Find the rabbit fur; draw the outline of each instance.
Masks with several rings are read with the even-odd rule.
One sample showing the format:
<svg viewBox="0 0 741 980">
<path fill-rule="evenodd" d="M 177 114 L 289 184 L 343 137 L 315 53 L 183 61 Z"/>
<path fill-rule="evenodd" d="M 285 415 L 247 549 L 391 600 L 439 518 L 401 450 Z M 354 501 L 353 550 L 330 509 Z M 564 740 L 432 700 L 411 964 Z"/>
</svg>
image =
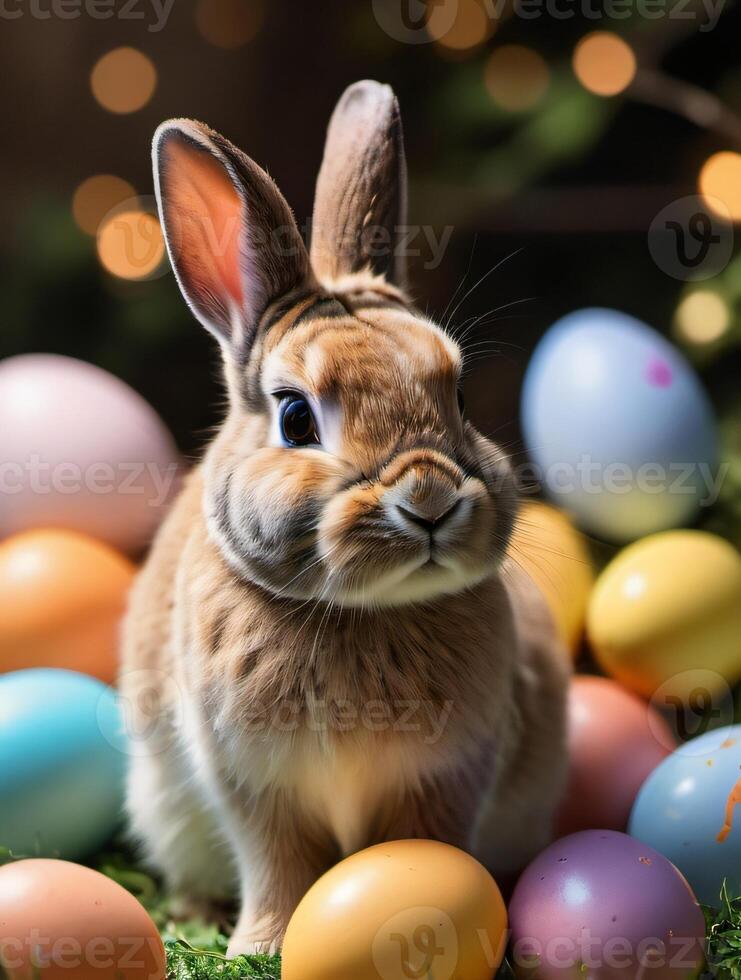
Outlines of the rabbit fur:
<svg viewBox="0 0 741 980">
<path fill-rule="evenodd" d="M 133 833 L 176 897 L 209 913 L 234 894 L 241 904 L 229 952 L 277 950 L 295 906 L 316 878 L 344 856 L 385 840 L 421 837 L 449 842 L 473 853 L 496 874 L 512 874 L 548 842 L 565 775 L 564 714 L 567 662 L 539 593 L 506 553 L 518 497 L 507 456 L 464 419 L 457 401 L 462 355 L 452 338 L 414 307 L 405 291 L 403 260 L 394 245 L 405 221 L 406 176 L 398 103 L 388 87 L 366 80 L 348 88 L 333 115 L 318 182 L 310 256 L 283 197 L 266 173 L 225 139 L 198 122 L 174 119 L 158 127 L 153 150 L 156 191 L 171 263 L 189 308 L 220 344 L 229 403 L 227 417 L 169 513 L 134 588 L 124 629 L 121 686 L 132 744 L 127 803 Z M 286 399 L 315 430 L 311 445 L 285 444 Z"/>
</svg>

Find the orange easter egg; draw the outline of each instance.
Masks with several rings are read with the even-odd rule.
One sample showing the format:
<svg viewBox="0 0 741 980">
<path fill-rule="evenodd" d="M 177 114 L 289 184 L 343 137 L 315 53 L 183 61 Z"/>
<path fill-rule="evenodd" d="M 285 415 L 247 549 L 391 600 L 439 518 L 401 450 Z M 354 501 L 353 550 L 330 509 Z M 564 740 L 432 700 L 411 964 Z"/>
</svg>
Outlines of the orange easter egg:
<svg viewBox="0 0 741 980">
<path fill-rule="evenodd" d="M 63 668 L 89 674 L 110 685 L 117 675 L 118 634 L 128 592 L 136 570 L 131 562 L 109 546 L 76 532 L 50 529 L 33 531 L 13 536 L 0 544 L 0 673 L 36 667 Z"/>
<path fill-rule="evenodd" d="M 30 859 L 0 867 L 0 961 L 9 980 L 164 980 L 166 974 L 165 951 L 155 924 L 142 905 L 125 889 L 97 871 L 67 861 Z"/>
<path fill-rule="evenodd" d="M 445 980 L 492 980 L 503 957 L 506 944 L 507 913 L 499 888 L 487 871 L 471 856 L 451 846 L 429 840 L 400 840 L 378 845 L 350 856 L 325 874 L 306 894 L 290 921 L 283 947 L 282 980 L 404 980 L 409 977 L 433 977 Z"/>
</svg>

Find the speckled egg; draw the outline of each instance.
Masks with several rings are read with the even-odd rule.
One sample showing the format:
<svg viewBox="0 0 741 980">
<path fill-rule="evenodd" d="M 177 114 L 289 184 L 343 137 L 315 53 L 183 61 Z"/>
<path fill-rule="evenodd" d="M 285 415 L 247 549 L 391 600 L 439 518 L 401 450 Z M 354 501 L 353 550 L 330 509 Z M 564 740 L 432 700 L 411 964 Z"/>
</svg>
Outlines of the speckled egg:
<svg viewBox="0 0 741 980">
<path fill-rule="evenodd" d="M 30 859 L 0 867 L 0 961 L 8 980 L 164 980 L 166 973 L 165 951 L 155 924 L 141 904 L 120 885 L 95 870 L 59 860 Z"/>
<path fill-rule="evenodd" d="M 630 821 L 630 834 L 662 851 L 684 873 L 701 902 L 718 907 L 720 891 L 724 878 L 728 880 L 729 891 L 734 897 L 741 894 L 741 794 L 741 726 L 737 725 L 709 732 L 684 744 L 668 758 L 648 777 L 637 798 Z"/>
<path fill-rule="evenodd" d="M 0 675 L 0 843 L 17 855 L 55 856 L 72 859 L 87 857 L 104 845 L 122 822 L 126 747 L 124 724 L 114 691 L 91 677 L 65 670 L 32 669 Z"/>
<path fill-rule="evenodd" d="M 410 977 L 433 977 L 437 980 L 492 980 L 505 952 L 507 920 L 505 906 L 496 883 L 484 868 L 470 856 L 446 844 L 426 840 L 388 842 L 352 855 L 324 875 L 306 894 L 290 922 L 283 947 L 282 980 L 406 980 Z"/>
<path fill-rule="evenodd" d="M 76 532 L 57 530 L 36 530 L 14 536 L 0 543 L 0 673 L 32 667 L 58 667 L 90 674 L 107 683 L 113 683 L 117 673 L 121 621 L 136 568 L 128 559 L 107 545 Z"/>
<path fill-rule="evenodd" d="M 545 335 L 533 354 L 524 383 L 521 411 L 525 440 L 542 483 L 555 501 L 575 515 L 582 527 L 607 540 L 629 541 L 647 534 L 687 523 L 713 495 L 718 451 L 717 427 L 710 403 L 692 367 L 675 347 L 639 320 L 618 311 L 594 308 L 575 312 L 558 321 Z"/>
<path fill-rule="evenodd" d="M 660 980 L 695 980 L 704 961 L 705 919 L 686 880 L 670 861 L 649 846 L 626 835 L 606 830 L 592 830 L 571 835 L 551 845 L 522 873 L 509 906 L 512 945 L 511 957 L 517 976 L 537 980 L 572 980 L 582 976 L 593 980 L 634 980 L 651 977 Z"/>
<path fill-rule="evenodd" d="M 587 625 L 589 641 L 602 668 L 622 684 L 649 699 L 663 686 L 665 707 L 671 707 L 671 697 L 689 700 L 698 685 L 698 670 L 702 670 L 702 686 L 717 698 L 741 678 L 741 557 L 734 547 L 722 538 L 696 529 L 660 533 L 637 542 L 620 552 L 599 577 L 590 600 Z"/>
<path fill-rule="evenodd" d="M 509 554 L 530 576 L 542 592 L 547 602 L 563 642 L 574 655 L 579 651 L 583 634 L 589 597 L 595 576 L 591 558 L 585 538 L 575 527 L 567 515 L 544 503 L 529 501 L 522 505 L 509 547 Z"/>
<path fill-rule="evenodd" d="M 653 707 L 607 678 L 576 675 L 571 682 L 569 696 L 569 746 L 570 764 L 567 791 L 559 812 L 558 828 L 560 836 L 586 829 L 626 830 L 633 802 L 645 779 L 670 753 L 676 745 L 676 739 L 664 717 Z"/>
<path fill-rule="evenodd" d="M 136 552 L 149 542 L 176 488 L 180 461 L 172 436 L 149 404 L 122 381 L 98 367 L 75 359 L 54 355 L 31 354 L 6 359 L 0 363 L 0 484 L 0 537 L 39 527 L 57 527 L 81 531 L 127 552 Z"/>
</svg>

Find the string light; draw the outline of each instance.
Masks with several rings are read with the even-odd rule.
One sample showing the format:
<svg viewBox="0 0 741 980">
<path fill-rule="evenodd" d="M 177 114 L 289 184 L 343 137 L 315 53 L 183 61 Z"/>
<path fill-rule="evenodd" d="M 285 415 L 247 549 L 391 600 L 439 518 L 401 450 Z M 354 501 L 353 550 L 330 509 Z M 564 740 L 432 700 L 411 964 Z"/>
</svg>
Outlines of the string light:
<svg viewBox="0 0 741 980">
<path fill-rule="evenodd" d="M 149 277 L 158 270 L 164 258 L 165 246 L 160 226 L 156 217 L 149 212 L 131 209 L 109 215 L 99 229 L 97 239 L 97 249 L 100 262 L 107 271 L 120 278 L 130 280 L 141 280 Z"/>
<path fill-rule="evenodd" d="M 581 84 L 589 91 L 600 96 L 614 96 L 625 90 L 634 79 L 637 68 L 635 55 L 632 49 L 622 38 L 611 32 L 597 31 L 587 35 L 577 44 L 573 57 L 573 70 Z"/>
<path fill-rule="evenodd" d="M 678 306 L 675 315 L 675 326 L 677 331 L 685 340 L 698 345 L 712 343 L 718 340 L 729 328 L 731 321 L 731 312 L 724 298 L 717 293 L 709 290 L 696 290 L 685 297 Z"/>
<path fill-rule="evenodd" d="M 92 70 L 91 79 L 91 86 L 94 97 L 103 108 L 115 113 L 124 114 L 137 111 L 147 104 L 153 96 L 157 82 L 157 75 L 155 67 L 149 58 L 141 52 L 131 47 L 122 47 L 113 50 L 101 57 Z"/>
<path fill-rule="evenodd" d="M 493 33 L 496 27 L 496 23 L 478 0 L 458 0 L 452 19 L 450 2 L 435 3 L 430 5 L 427 18 L 427 31 L 430 37 L 444 50 L 454 53 L 461 53 L 482 45 Z"/>
<path fill-rule="evenodd" d="M 741 154 L 729 151 L 722 151 L 712 155 L 702 167 L 699 177 L 699 190 L 709 207 L 726 218 L 730 215 L 734 221 L 741 221 Z M 725 207 L 725 212 L 719 207 L 717 201 Z"/>
<path fill-rule="evenodd" d="M 78 186 L 73 195 L 72 208 L 74 220 L 83 231 L 91 235 L 95 235 L 102 220 L 114 207 L 135 196 L 135 190 L 128 182 L 114 175 L 102 174 L 89 177 Z"/>
<path fill-rule="evenodd" d="M 516 112 L 530 109 L 540 102 L 548 89 L 550 78 L 548 66 L 542 56 L 533 50 L 524 46 L 512 44 L 497 48 L 490 57 L 485 67 L 485 83 L 492 100 L 498 105 L 508 111 Z"/>
<path fill-rule="evenodd" d="M 263 3 L 257 0 L 205 0 L 199 0 L 195 13 L 196 25 L 204 39 L 215 46 L 226 49 L 237 49 L 255 38 L 262 25 L 265 13 Z"/>
</svg>

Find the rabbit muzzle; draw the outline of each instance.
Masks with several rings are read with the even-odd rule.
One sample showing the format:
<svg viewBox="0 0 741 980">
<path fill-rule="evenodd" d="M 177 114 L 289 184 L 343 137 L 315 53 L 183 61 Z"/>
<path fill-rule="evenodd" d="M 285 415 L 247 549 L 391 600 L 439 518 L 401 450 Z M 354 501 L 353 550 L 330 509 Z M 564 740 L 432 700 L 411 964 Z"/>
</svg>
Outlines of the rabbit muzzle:
<svg viewBox="0 0 741 980">
<path fill-rule="evenodd" d="M 452 533 L 464 522 L 469 508 L 460 492 L 465 476 L 456 464 L 443 454 L 428 450 L 406 452 L 395 460 L 381 473 L 381 483 L 388 488 L 383 500 L 385 510 L 392 524 L 402 533 L 427 545 L 433 545 Z"/>
</svg>

